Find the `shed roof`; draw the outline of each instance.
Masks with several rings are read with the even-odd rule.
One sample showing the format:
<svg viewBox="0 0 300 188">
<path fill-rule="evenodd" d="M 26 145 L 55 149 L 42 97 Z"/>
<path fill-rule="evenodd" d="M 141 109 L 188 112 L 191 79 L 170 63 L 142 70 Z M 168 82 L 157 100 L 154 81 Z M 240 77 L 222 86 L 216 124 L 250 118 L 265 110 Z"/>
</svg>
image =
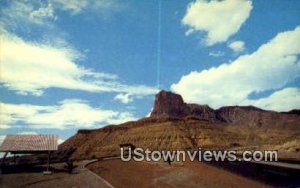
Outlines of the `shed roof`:
<svg viewBox="0 0 300 188">
<path fill-rule="evenodd" d="M 21 152 L 40 151 L 54 151 L 58 149 L 57 139 L 57 135 L 7 135 L 2 144 L 0 147 L 0 151 L 5 152 Z"/>
</svg>

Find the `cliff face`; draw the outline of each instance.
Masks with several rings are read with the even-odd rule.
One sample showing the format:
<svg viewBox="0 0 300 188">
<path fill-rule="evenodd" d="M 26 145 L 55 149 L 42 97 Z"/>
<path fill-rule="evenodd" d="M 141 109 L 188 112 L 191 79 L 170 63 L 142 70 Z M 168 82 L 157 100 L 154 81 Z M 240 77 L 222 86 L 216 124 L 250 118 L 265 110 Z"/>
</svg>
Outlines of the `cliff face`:
<svg viewBox="0 0 300 188">
<path fill-rule="evenodd" d="M 150 116 L 150 117 L 154 118 L 158 118 L 167 117 L 172 118 L 179 119 L 187 117 L 192 117 L 210 121 L 214 122 L 218 121 L 215 111 L 208 106 L 207 105 L 189 104 L 185 103 L 180 95 L 172 93 L 173 92 L 160 91 L 156 96 L 153 110 Z"/>
<path fill-rule="evenodd" d="M 185 103 L 180 95 L 164 91 L 162 91 L 156 95 L 153 110 L 150 117 L 132 122 L 128 122 L 118 125 L 112 125 L 98 129 L 92 130 L 79 130 L 77 134 L 67 140 L 59 146 L 59 150 L 56 156 L 65 156 L 74 159 L 84 159 L 96 157 L 113 156 L 120 155 L 119 144 L 131 143 L 138 147 L 162 150 L 169 150 L 207 148 L 211 149 L 216 148 L 226 148 L 237 147 L 242 148 L 277 149 L 292 152 L 297 151 L 300 159 L 300 119 L 299 110 L 294 110 L 290 112 L 284 113 L 263 110 L 252 106 L 242 107 L 237 106 L 225 107 L 215 110 L 206 105 L 190 104 Z"/>
<path fill-rule="evenodd" d="M 159 118 L 166 117 L 180 119 L 190 117 L 202 120 L 206 120 L 215 123 L 221 123 L 230 125 L 251 126 L 263 127 L 282 128 L 294 129 L 299 130 L 300 128 L 300 121 L 299 110 L 292 110 L 291 112 L 287 112 L 283 113 L 263 110 L 252 106 L 236 106 L 222 107 L 219 109 L 215 110 L 206 105 L 190 104 L 185 103 L 180 95 L 164 91 L 160 91 L 156 96 L 153 110 L 150 117 L 155 118 Z"/>
<path fill-rule="evenodd" d="M 156 95 L 153 110 L 151 113 L 150 117 L 159 118 L 167 117 L 176 118 L 182 118 L 188 115 L 189 113 L 189 109 L 187 105 L 184 102 L 181 96 L 177 94 L 171 93 L 172 92 L 161 91 Z"/>
</svg>

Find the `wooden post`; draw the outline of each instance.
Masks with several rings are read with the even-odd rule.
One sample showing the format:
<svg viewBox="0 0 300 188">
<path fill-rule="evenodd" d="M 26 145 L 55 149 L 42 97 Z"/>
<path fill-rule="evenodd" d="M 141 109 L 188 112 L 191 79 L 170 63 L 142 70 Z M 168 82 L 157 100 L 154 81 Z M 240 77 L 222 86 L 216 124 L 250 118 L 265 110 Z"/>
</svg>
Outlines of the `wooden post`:
<svg viewBox="0 0 300 188">
<path fill-rule="evenodd" d="M 50 165 L 50 151 L 48 151 L 48 161 L 47 165 L 48 163 L 47 167 L 47 171 L 49 171 Z"/>
<path fill-rule="evenodd" d="M 8 154 L 8 152 L 5 152 L 4 156 L 3 157 L 1 163 L 1 167 L 4 163 L 5 159 Z"/>
<path fill-rule="evenodd" d="M 45 175 L 51 175 L 52 173 L 50 170 L 50 156 L 51 152 L 49 149 L 48 153 L 47 166 L 47 170 L 42 173 Z"/>
</svg>

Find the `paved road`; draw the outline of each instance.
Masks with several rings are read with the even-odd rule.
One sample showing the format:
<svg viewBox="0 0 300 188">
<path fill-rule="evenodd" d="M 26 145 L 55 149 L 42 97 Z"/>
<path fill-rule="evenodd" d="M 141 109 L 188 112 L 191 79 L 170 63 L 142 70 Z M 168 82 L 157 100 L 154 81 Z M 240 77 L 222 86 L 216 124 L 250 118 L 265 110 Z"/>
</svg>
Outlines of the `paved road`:
<svg viewBox="0 0 300 188">
<path fill-rule="evenodd" d="M 294 164 L 282 162 L 277 162 L 261 161 L 252 161 L 250 162 L 259 164 L 272 166 L 277 167 L 285 168 L 289 169 L 300 170 L 300 164 Z"/>
<path fill-rule="evenodd" d="M 242 161 L 233 161 L 235 162 L 225 161 L 222 162 L 218 161 L 213 161 L 206 164 L 211 164 L 215 166 L 224 168 L 225 169 L 242 175 L 254 179 L 259 180 L 268 184 L 278 187 L 300 187 L 300 164 L 281 162 L 270 162 L 258 161 L 260 162 L 253 161 L 249 161 L 249 162 L 241 160 Z"/>
<path fill-rule="evenodd" d="M 51 175 L 43 175 L 43 173 L 39 172 L 22 173 L 18 173 L 6 174 L 0 175 L 0 187 L 3 188 L 26 187 L 35 188 L 70 188 L 68 187 L 77 188 L 111 188 L 110 184 L 109 184 L 93 173 L 89 170 L 84 167 L 84 166 L 91 161 L 84 161 L 77 163 L 78 167 L 74 170 L 76 174 L 69 174 L 65 172 L 56 172 Z"/>
</svg>

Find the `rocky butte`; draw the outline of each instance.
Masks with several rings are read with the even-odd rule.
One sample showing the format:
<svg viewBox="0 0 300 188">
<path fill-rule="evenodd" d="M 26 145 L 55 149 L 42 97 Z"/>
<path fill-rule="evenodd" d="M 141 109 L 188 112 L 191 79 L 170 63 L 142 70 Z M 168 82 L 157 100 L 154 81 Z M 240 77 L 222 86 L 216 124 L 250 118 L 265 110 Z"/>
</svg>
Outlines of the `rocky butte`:
<svg viewBox="0 0 300 188">
<path fill-rule="evenodd" d="M 110 156 L 116 156 L 120 155 L 119 144 L 126 143 L 131 143 L 138 147 L 161 150 L 196 149 L 200 147 L 209 149 L 222 148 L 226 149 L 231 148 L 242 150 L 251 149 L 275 149 L 280 151 L 280 155 L 284 157 L 295 157 L 300 158 L 300 115 L 299 110 L 293 110 L 289 112 L 283 112 L 267 111 L 251 106 L 228 106 L 217 109 L 213 109 L 206 105 L 190 104 L 185 103 L 180 95 L 165 91 L 161 91 L 156 96 L 153 109 L 150 117 L 117 125 L 109 125 L 105 127 L 93 130 L 80 130 L 73 136 L 60 145 L 56 156 L 61 158 L 82 159 Z"/>
<path fill-rule="evenodd" d="M 229 125 L 238 124 L 241 126 L 249 126 L 266 127 L 270 126 L 273 128 L 283 128 L 294 129 L 299 130 L 300 126 L 299 117 L 299 110 L 293 110 L 289 112 L 279 113 L 281 112 L 269 111 L 263 110 L 253 106 L 230 106 L 222 107 L 216 110 L 212 109 L 207 105 L 189 104 L 185 103 L 180 95 L 165 91 L 160 91 L 156 96 L 154 105 L 153 110 L 150 117 L 155 118 L 176 118 L 174 119 L 192 118 L 202 120 L 206 120 L 210 122 L 219 123 L 224 123 Z"/>
</svg>

